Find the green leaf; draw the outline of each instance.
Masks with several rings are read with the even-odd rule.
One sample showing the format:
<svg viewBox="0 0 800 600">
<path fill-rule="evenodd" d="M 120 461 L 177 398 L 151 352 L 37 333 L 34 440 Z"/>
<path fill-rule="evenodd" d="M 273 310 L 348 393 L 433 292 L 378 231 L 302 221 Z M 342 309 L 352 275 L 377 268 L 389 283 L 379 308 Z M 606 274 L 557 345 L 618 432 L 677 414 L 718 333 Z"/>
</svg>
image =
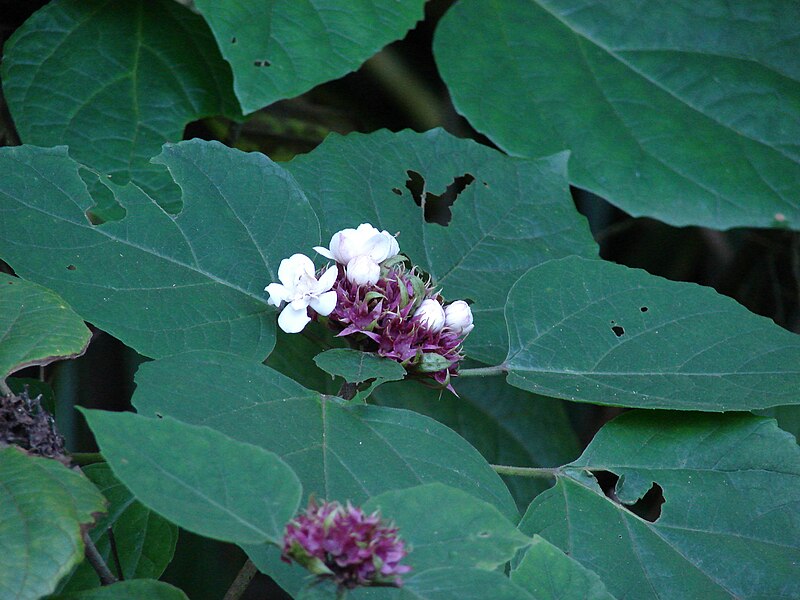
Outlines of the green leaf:
<svg viewBox="0 0 800 600">
<path fill-rule="evenodd" d="M 54 591 L 56 585 L 83 557 L 84 547 L 81 535 L 81 526 L 92 523 L 95 513 L 104 512 L 104 498 L 87 479 L 54 460 L 28 456 L 16 447 L 0 448 L 0 555 L 4 558 L 0 562 L 0 597 L 21 600 L 35 600 Z"/>
<path fill-rule="evenodd" d="M 554 488 L 535 499 L 519 527 L 528 534 L 538 533 L 600 576 L 613 595 L 631 599 L 742 598 L 792 598 L 800 594 L 800 449 L 791 436 L 778 429 L 774 421 L 747 414 L 711 414 L 638 411 L 626 413 L 604 426 L 579 459 L 565 467 Z M 609 471 L 620 476 L 614 492 L 621 502 L 632 504 L 656 483 L 662 490 L 665 501 L 655 521 L 645 520 L 603 493 L 588 470 Z"/>
<path fill-rule="evenodd" d="M 584 218 L 577 213 L 569 193 L 566 175 L 566 153 L 539 160 L 514 159 L 468 140 L 455 138 L 440 129 L 425 133 L 380 131 L 369 135 L 354 134 L 344 137 L 333 135 L 311 153 L 298 157 L 286 166 L 294 174 L 319 216 L 325 245 L 334 232 L 366 222 L 399 235 L 401 251 L 433 276 L 448 300 L 472 298 L 475 328 L 464 343 L 467 356 L 493 365 L 502 361 L 507 350 L 507 335 L 501 311 L 511 284 L 531 267 L 547 260 L 574 254 L 593 257 L 597 251 Z M 425 222 L 423 210 L 412 199 L 424 189 L 426 207 L 446 218 L 452 211 L 452 219 L 447 226 Z M 445 205 L 455 197 L 451 210 Z"/>
<path fill-rule="evenodd" d="M 488 462 L 496 464 L 537 467 L 557 467 L 572 460 L 580 454 L 577 437 L 569 421 L 563 401 L 539 396 L 508 386 L 500 377 L 454 378 L 453 383 L 458 393 L 458 397 L 444 391 L 432 389 L 416 382 L 389 383 L 374 393 L 373 398 L 382 405 L 410 409 L 433 418 L 456 431 L 478 450 Z M 551 486 L 551 482 L 543 479 L 522 477 L 505 477 L 505 481 L 519 506 L 525 508 L 536 495 Z"/>
<path fill-rule="evenodd" d="M 179 589 L 163 582 L 143 579 L 131 581 L 121 581 L 111 585 L 85 591 L 49 597 L 48 600 L 178 600 L 188 600 L 186 595 Z"/>
<path fill-rule="evenodd" d="M 784 225 L 800 229 L 800 49 L 796 26 L 800 16 L 798 3 L 769 0 L 759 3 L 741 1 L 725 10 L 715 3 L 692 3 L 598 0 L 513 0 L 506 2 L 462 0 L 449 11 L 438 27 L 434 48 L 437 63 L 459 112 L 501 148 L 514 155 L 539 156 L 571 149 L 570 178 L 573 184 L 596 193 L 635 216 L 648 215 L 675 225 L 697 224 L 716 228 Z"/>
<path fill-rule="evenodd" d="M 377 379 L 381 382 L 401 380 L 405 375 L 405 369 L 396 361 L 373 354 L 345 348 L 337 348 L 322 352 L 314 357 L 314 363 L 323 370 L 333 376 L 340 376 L 348 382 L 359 383 L 372 379 Z"/>
<path fill-rule="evenodd" d="M 620 406 L 717 411 L 745 410 L 777 405 L 800 403 L 800 337 L 782 329 L 768 319 L 754 315 L 732 300 L 695 284 L 671 282 L 637 270 L 602 261 L 573 257 L 546 263 L 529 271 L 511 288 L 506 309 L 511 344 L 507 361 L 509 384 L 537 393 L 577 401 Z"/>
<path fill-rule="evenodd" d="M 178 528 L 137 501 L 129 490 L 114 477 L 109 466 L 103 462 L 82 467 L 83 473 L 95 484 L 108 501 L 107 515 L 99 520 L 89 533 L 100 554 L 114 574 L 118 575 L 107 529 L 112 528 L 123 579 L 158 579 L 173 558 L 178 535 Z M 94 569 L 85 561 L 78 566 L 61 593 L 69 593 L 100 586 L 100 581 Z"/>
<path fill-rule="evenodd" d="M 273 349 L 275 335 L 275 310 L 266 304 L 265 285 L 276 280 L 279 260 L 319 242 L 319 231 L 315 215 L 291 176 L 260 153 L 246 154 L 214 142 L 195 140 L 167 146 L 156 160 L 167 167 L 184 192 L 183 212 L 170 216 L 136 186 L 109 187 L 128 214 L 123 220 L 93 226 L 83 213 L 94 203 L 78 173 L 81 166 L 68 157 L 64 148 L 42 149 L 27 146 L 0 148 L 0 166 L 5 174 L 0 183 L 0 255 L 23 277 L 53 288 L 67 299 L 80 315 L 146 356 L 156 357 L 197 348 L 221 349 L 261 360 Z"/>
<path fill-rule="evenodd" d="M 527 591 L 538 600 L 615 600 L 597 575 L 539 536 L 535 535 L 520 564 L 510 572 L 510 580 Z"/>
<path fill-rule="evenodd" d="M 781 429 L 790 433 L 798 440 L 800 440 L 800 406 L 796 405 L 792 406 L 779 406 L 757 411 L 757 414 L 764 416 L 775 418 L 778 424 Z"/>
<path fill-rule="evenodd" d="M 88 345 L 91 334 L 81 318 L 54 292 L 37 285 L 0 272 L 0 331 L 4 332 L 0 338 L 0 382 L 11 373 L 26 367 L 37 365 L 46 365 L 56 360 L 80 356 Z"/>
<path fill-rule="evenodd" d="M 386 492 L 372 498 L 362 506 L 367 514 L 379 509 L 384 520 L 394 523 L 399 529 L 398 535 L 412 550 L 402 562 L 412 567 L 413 574 L 440 567 L 471 567 L 492 570 L 509 561 L 516 551 L 530 544 L 530 539 L 519 532 L 513 524 L 493 506 L 463 491 L 437 483 Z"/>
<path fill-rule="evenodd" d="M 187 423 L 207 425 L 237 440 L 265 448 L 282 456 L 300 477 L 305 494 L 328 500 L 349 500 L 358 503 L 384 491 L 437 482 L 461 489 L 497 507 L 507 518 L 514 519 L 517 513 L 510 495 L 502 482 L 477 451 L 449 429 L 428 418 L 409 411 L 362 405 L 346 405 L 335 397 L 323 396 L 258 363 L 248 363 L 235 355 L 213 352 L 192 352 L 143 364 L 138 371 L 133 402 L 141 415 L 168 415 Z"/>
<path fill-rule="evenodd" d="M 387 44 L 403 37 L 423 16 L 424 0 L 353 0 L 343 5 L 336 0 L 312 0 L 308 2 L 281 2 L 277 0 L 230 0 L 222 3 L 212 0 L 195 0 L 194 5 L 210 25 L 221 51 L 233 70 L 235 92 L 245 113 L 250 113 L 278 100 L 296 96 L 323 82 L 340 77 L 356 69 L 367 59 Z"/>
<path fill-rule="evenodd" d="M 166 358 L 142 365 L 136 377 L 137 386 L 133 401 L 140 413 L 169 415 L 187 422 L 207 425 L 241 441 L 259 445 L 282 456 L 300 477 L 305 493 L 327 500 L 349 501 L 359 504 L 385 491 L 436 482 L 460 489 L 497 507 L 506 518 L 515 521 L 517 512 L 507 488 L 478 452 L 451 430 L 424 416 L 408 411 L 373 406 L 346 404 L 306 389 L 287 377 L 263 365 L 245 362 L 231 354 L 195 352 Z M 245 549 L 259 568 L 278 581 L 283 588 L 295 593 L 304 585 L 305 570 L 280 562 L 278 550 L 265 546 L 246 545 Z M 175 379 L 175 372 L 183 373 L 182 378 Z M 171 394 L 163 394 L 166 385 Z"/>
<path fill-rule="evenodd" d="M 119 480 L 126 485 L 141 503 L 183 528 L 203 536 L 236 543 L 277 543 L 283 536 L 283 528 L 297 510 L 302 491 L 300 483 L 292 470 L 277 456 L 258 447 L 236 441 L 212 429 L 185 424 L 170 418 L 152 419 L 133 414 L 83 410 L 103 455 Z"/>
<path fill-rule="evenodd" d="M 179 208 L 180 193 L 164 169 L 149 162 L 165 142 L 181 140 L 185 124 L 206 116 L 239 112 L 231 91 L 231 75 L 203 19 L 172 0 L 64 0 L 48 3 L 23 24 L 6 43 L 2 72 L 3 90 L 20 136 L 25 143 L 44 146 L 69 145 L 71 157 L 108 175 L 114 183 L 125 184 L 132 178 L 161 204 Z"/>
</svg>

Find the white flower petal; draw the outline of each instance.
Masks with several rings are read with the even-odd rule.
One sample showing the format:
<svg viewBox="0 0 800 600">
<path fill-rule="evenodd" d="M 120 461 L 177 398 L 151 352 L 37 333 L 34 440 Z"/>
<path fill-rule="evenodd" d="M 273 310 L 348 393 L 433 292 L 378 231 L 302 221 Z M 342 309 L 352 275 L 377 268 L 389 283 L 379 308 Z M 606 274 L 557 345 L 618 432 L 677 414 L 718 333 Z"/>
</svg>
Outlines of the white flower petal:
<svg viewBox="0 0 800 600">
<path fill-rule="evenodd" d="M 313 251 L 314 250 L 319 254 L 328 259 L 334 259 L 334 256 L 329 249 L 319 246 L 313 247 Z"/>
<path fill-rule="evenodd" d="M 283 331 L 287 333 L 299 333 L 311 319 L 307 314 L 306 308 L 304 307 L 300 310 L 295 310 L 290 303 L 281 312 L 278 318 L 278 324 Z"/>
<path fill-rule="evenodd" d="M 283 259 L 279 266 L 278 273 L 278 277 L 282 284 L 293 290 L 302 275 L 307 274 L 313 275 L 314 271 L 314 265 L 310 258 L 300 253 L 293 255 L 287 259 Z"/>
<path fill-rule="evenodd" d="M 264 290 L 269 293 L 270 297 L 267 303 L 276 306 L 280 306 L 281 303 L 288 300 L 286 287 L 278 283 L 270 283 Z"/>
<path fill-rule="evenodd" d="M 318 294 L 325 292 L 331 289 L 335 283 L 338 275 L 338 269 L 335 267 L 331 268 L 328 268 L 320 277 L 314 291 Z"/>
<path fill-rule="evenodd" d="M 327 316 L 335 309 L 337 301 L 337 293 L 334 291 L 328 291 L 310 300 L 309 304 L 320 316 Z"/>
<path fill-rule="evenodd" d="M 367 256 L 376 263 L 380 263 L 387 258 L 391 247 L 388 237 L 380 233 L 375 234 L 363 245 L 364 252 L 361 254 Z"/>
<path fill-rule="evenodd" d="M 381 269 L 378 263 L 373 260 L 368 256 L 358 256 L 349 262 L 346 268 L 346 276 L 349 281 L 358 285 L 373 285 L 377 283 L 380 278 Z"/>
</svg>

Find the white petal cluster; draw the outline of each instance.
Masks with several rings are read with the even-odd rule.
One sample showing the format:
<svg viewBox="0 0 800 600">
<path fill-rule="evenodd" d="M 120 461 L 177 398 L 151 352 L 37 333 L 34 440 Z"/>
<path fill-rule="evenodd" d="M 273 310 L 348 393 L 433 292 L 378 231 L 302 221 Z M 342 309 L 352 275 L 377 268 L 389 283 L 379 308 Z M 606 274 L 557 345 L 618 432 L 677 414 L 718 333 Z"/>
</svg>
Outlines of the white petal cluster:
<svg viewBox="0 0 800 600">
<path fill-rule="evenodd" d="M 287 303 L 279 315 L 278 324 L 286 333 L 299 333 L 311 319 L 306 312 L 309 306 L 320 315 L 327 316 L 335 309 L 337 298 L 336 292 L 331 290 L 336 281 L 337 273 L 336 268 L 328 268 L 317 280 L 313 261 L 303 254 L 295 254 L 281 261 L 278 271 L 279 283 L 271 283 L 264 290 L 270 294 L 268 303 L 280 307 L 283 303 Z"/>
<path fill-rule="evenodd" d="M 380 276 L 380 263 L 399 254 L 399 246 L 394 236 L 385 230 L 379 231 L 369 223 L 362 223 L 355 229 L 350 228 L 339 231 L 332 236 L 328 248 L 318 246 L 313 249 L 323 256 L 345 266 L 348 280 L 359 285 L 372 284 L 376 283 Z"/>
</svg>

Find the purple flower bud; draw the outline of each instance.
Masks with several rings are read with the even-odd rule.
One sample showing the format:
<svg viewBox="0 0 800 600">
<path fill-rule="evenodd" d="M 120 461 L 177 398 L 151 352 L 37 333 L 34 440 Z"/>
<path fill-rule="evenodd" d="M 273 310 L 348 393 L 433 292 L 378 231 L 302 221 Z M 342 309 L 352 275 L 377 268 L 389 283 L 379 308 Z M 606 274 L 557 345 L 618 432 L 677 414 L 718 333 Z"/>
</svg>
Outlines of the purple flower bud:
<svg viewBox="0 0 800 600">
<path fill-rule="evenodd" d="M 441 331 L 445 324 L 445 312 L 440 302 L 435 299 L 430 298 L 423 301 L 413 316 L 418 318 L 421 324 L 434 333 Z"/>
<path fill-rule="evenodd" d="M 407 555 L 403 541 L 397 536 L 397 528 L 382 521 L 378 512 L 367 515 L 359 508 L 353 506 L 348 502 L 345 507 L 337 502 L 324 502 L 319 506 L 312 498 L 305 513 L 298 516 L 287 525 L 284 540 L 282 560 L 289 562 L 293 559 L 313 573 L 322 577 L 332 578 L 338 585 L 351 589 L 358 586 L 379 585 L 402 586 L 402 580 L 400 576 L 410 571 L 410 567 L 398 563 Z"/>
</svg>

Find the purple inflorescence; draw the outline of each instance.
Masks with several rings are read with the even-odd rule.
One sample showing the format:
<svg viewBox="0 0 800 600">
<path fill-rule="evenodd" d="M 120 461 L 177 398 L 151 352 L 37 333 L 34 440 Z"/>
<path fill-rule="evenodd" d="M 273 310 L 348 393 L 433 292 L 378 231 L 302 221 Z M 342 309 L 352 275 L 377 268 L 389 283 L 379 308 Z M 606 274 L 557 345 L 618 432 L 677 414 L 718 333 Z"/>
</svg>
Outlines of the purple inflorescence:
<svg viewBox="0 0 800 600">
<path fill-rule="evenodd" d="M 286 563 L 293 559 L 316 575 L 331 578 L 339 585 L 351 589 L 358 586 L 379 585 L 402 586 L 402 580 L 400 576 L 410 571 L 410 567 L 398 563 L 407 555 L 403 541 L 397 536 L 397 528 L 383 523 L 378 512 L 367 515 L 359 508 L 353 506 L 348 502 L 345 507 L 337 502 L 324 502 L 319 505 L 312 498 L 306 511 L 288 524 L 285 532 L 282 558 Z"/>
<path fill-rule="evenodd" d="M 409 271 L 401 264 L 386 269 L 381 278 L 374 284 L 359 285 L 348 280 L 344 268 L 339 264 L 339 273 L 333 288 L 337 294 L 336 308 L 328 316 L 329 324 L 338 331 L 338 336 L 346 336 L 362 350 L 374 352 L 403 364 L 410 373 L 434 379 L 439 385 L 450 387 L 450 378 L 457 374 L 463 335 L 448 327 L 431 328 L 422 317 L 414 315 L 424 300 L 431 299 L 441 304 L 441 296 L 413 270 Z"/>
</svg>

